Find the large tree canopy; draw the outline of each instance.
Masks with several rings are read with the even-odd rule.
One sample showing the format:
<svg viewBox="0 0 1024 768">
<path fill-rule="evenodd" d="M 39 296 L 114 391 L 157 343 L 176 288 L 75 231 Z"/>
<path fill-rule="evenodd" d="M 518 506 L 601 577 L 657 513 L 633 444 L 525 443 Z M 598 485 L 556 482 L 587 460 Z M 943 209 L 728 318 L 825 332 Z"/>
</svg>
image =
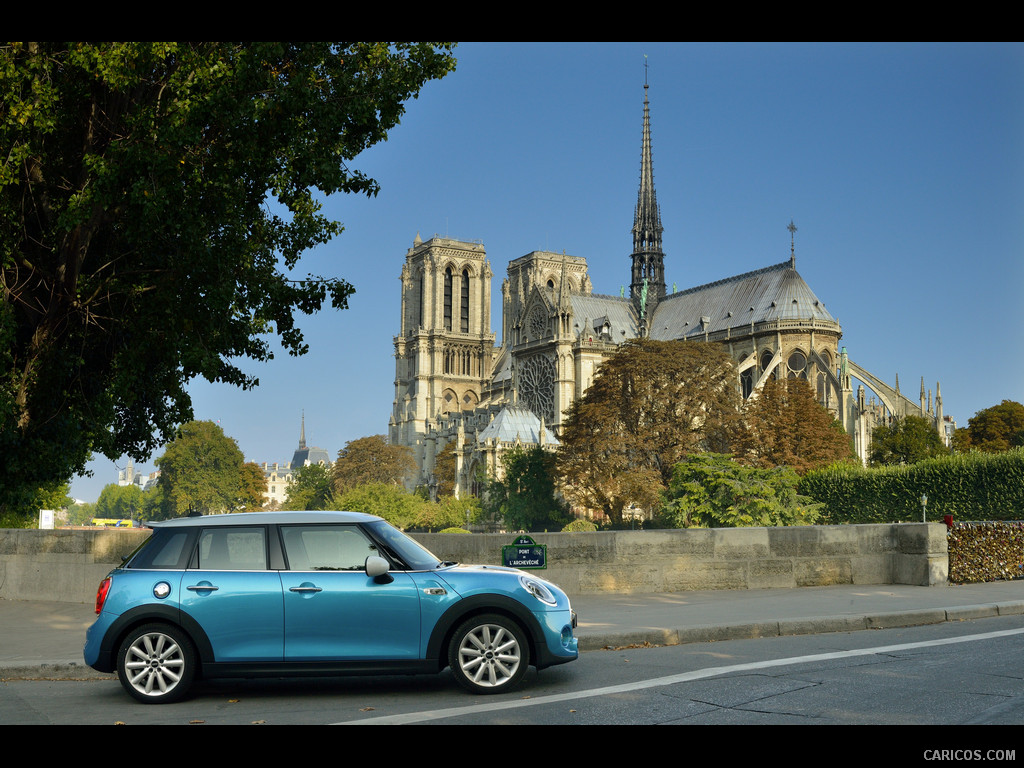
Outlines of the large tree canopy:
<svg viewBox="0 0 1024 768">
<path fill-rule="evenodd" d="M 375 483 L 401 484 L 406 476 L 417 467 L 411 449 L 405 446 L 389 444 L 384 435 L 374 435 L 350 441 L 340 450 L 336 461 L 331 470 L 331 478 L 335 493 L 342 493 L 357 486 Z"/>
<path fill-rule="evenodd" d="M 894 419 L 889 425 L 880 425 L 873 430 L 871 444 L 869 450 L 869 460 L 872 465 L 909 465 L 931 458 L 949 453 L 939 434 L 929 420 L 918 416 L 909 415 L 902 419 Z"/>
<path fill-rule="evenodd" d="M 322 216 L 316 196 L 342 192 L 376 194 L 377 183 L 349 165 L 361 151 L 385 138 L 423 85 L 454 68 L 450 45 L 427 43 L 0 43 L 0 286 L 0 489 L 11 494 L 26 485 L 65 480 L 83 468 L 92 450 L 113 458 L 126 454 L 143 460 L 192 414 L 186 383 L 196 376 L 249 388 L 258 382 L 235 364 L 240 357 L 264 362 L 273 356 L 266 335 L 275 332 L 288 352 L 301 355 L 306 346 L 292 315 L 318 311 L 329 296 L 333 307 L 344 308 L 353 288 L 343 280 L 294 273 L 301 253 L 341 232 L 341 225 Z"/>
<path fill-rule="evenodd" d="M 810 470 L 839 461 L 853 461 L 856 457 L 851 439 L 842 426 L 816 399 L 814 391 L 806 380 L 798 378 L 779 380 L 769 377 L 758 394 L 747 401 L 744 408 L 745 428 L 738 455 L 754 466 L 763 467 L 789 466 L 801 475 Z"/>
<path fill-rule="evenodd" d="M 674 465 L 691 453 L 700 451 L 729 452 L 739 424 L 740 402 L 733 362 L 719 346 L 700 342 L 656 341 L 645 339 L 626 343 L 602 365 L 591 387 L 569 407 L 558 452 L 558 468 L 567 498 L 582 507 L 602 510 L 614 524 L 621 524 L 623 508 L 631 504 L 646 508 L 657 505 L 672 476 Z"/>
<path fill-rule="evenodd" d="M 954 445 L 958 450 L 965 451 L 974 450 L 991 453 L 1006 451 L 1016 447 L 1024 446 L 1024 404 L 1011 400 L 1003 400 L 1000 404 L 978 411 L 968 422 L 968 427 L 959 429 L 955 433 Z"/>
<path fill-rule="evenodd" d="M 240 507 L 245 491 L 244 457 L 235 440 L 227 436 L 217 424 L 209 421 L 192 421 L 181 426 L 176 435 L 156 462 L 160 472 L 159 483 L 164 495 L 166 511 L 172 516 L 180 516 L 193 512 L 207 514 L 237 511 Z"/>
</svg>

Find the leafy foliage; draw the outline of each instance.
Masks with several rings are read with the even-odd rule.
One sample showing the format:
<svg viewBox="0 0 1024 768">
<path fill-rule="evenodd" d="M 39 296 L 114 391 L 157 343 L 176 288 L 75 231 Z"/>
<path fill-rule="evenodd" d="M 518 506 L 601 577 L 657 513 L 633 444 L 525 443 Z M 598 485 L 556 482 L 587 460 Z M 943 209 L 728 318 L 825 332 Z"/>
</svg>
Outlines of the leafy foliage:
<svg viewBox="0 0 1024 768">
<path fill-rule="evenodd" d="M 758 468 L 746 467 L 725 454 L 704 453 L 692 455 L 675 466 L 665 505 L 658 521 L 673 527 L 718 527 L 808 525 L 816 523 L 822 505 L 798 493 L 799 476 L 789 467 Z"/>
<path fill-rule="evenodd" d="M 234 440 L 226 436 L 218 425 L 209 421 L 192 421 L 181 426 L 174 439 L 167 446 L 163 455 L 155 461 L 160 471 L 159 484 L 165 496 L 167 508 L 173 516 L 181 516 L 193 511 L 203 514 L 229 512 L 237 509 L 242 489 L 243 454 Z"/>
<path fill-rule="evenodd" d="M 590 389 L 573 403 L 564 422 L 557 462 L 567 499 L 582 507 L 602 510 L 614 525 L 621 525 L 623 509 L 632 503 L 647 509 L 658 505 L 676 464 L 690 454 L 703 451 L 729 452 L 739 427 L 740 402 L 732 360 L 716 345 L 694 342 L 662 342 L 644 339 L 626 343 L 601 367 Z"/>
<path fill-rule="evenodd" d="M 929 458 L 946 455 L 949 451 L 944 444 L 940 435 L 926 418 L 911 415 L 901 419 L 896 419 L 889 425 L 882 425 L 874 429 L 868 458 L 871 465 L 910 465 Z"/>
<path fill-rule="evenodd" d="M 120 486 L 116 484 L 108 484 L 101 490 L 95 506 L 95 516 L 103 518 L 130 519 L 141 519 L 144 492 L 137 485 Z"/>
<path fill-rule="evenodd" d="M 294 471 L 292 482 L 288 486 L 286 492 L 286 498 L 281 507 L 285 510 L 324 510 L 333 508 L 334 496 L 330 471 L 327 467 L 320 464 L 308 464 Z"/>
<path fill-rule="evenodd" d="M 856 457 L 851 439 L 842 426 L 816 399 L 814 391 L 805 379 L 796 378 L 779 381 L 769 377 L 758 394 L 747 401 L 744 408 L 746 427 L 738 454 L 755 466 L 762 467 L 789 466 L 800 475 L 816 467 L 825 466 L 837 461 L 853 461 Z"/>
<path fill-rule="evenodd" d="M 977 412 L 968 422 L 968 427 L 957 430 L 954 437 L 954 446 L 961 451 L 975 450 L 988 453 L 1006 451 L 1016 447 L 1024 447 L 1024 405 L 1012 400 L 1003 400 L 1000 404 Z"/>
<path fill-rule="evenodd" d="M 912 465 L 869 468 L 846 465 L 836 465 L 810 472 L 801 479 L 800 492 L 825 504 L 822 523 L 884 523 L 898 521 L 920 521 L 922 516 L 921 497 L 927 495 L 927 520 L 938 521 L 948 514 L 956 520 L 1019 520 L 1024 504 L 1024 447 L 990 455 L 978 452 L 931 458 Z"/>
<path fill-rule="evenodd" d="M 422 505 L 431 503 L 424 500 L 400 486 L 390 483 L 370 483 L 349 489 L 335 498 L 336 507 L 341 510 L 360 512 L 380 516 L 398 528 L 404 530 L 418 525 L 421 519 L 420 514 Z"/>
<path fill-rule="evenodd" d="M 577 518 L 568 523 L 562 528 L 562 532 L 593 532 L 598 530 L 597 525 L 587 519 L 581 518 Z"/>
<path fill-rule="evenodd" d="M 331 472 L 333 486 L 336 492 L 340 493 L 357 486 L 373 483 L 401 484 L 406 476 L 415 469 L 415 461 L 411 450 L 405 446 L 388 444 L 384 435 L 374 435 L 350 441 L 340 451 Z"/>
<path fill-rule="evenodd" d="M 326 301 L 343 310 L 353 289 L 344 279 L 296 274 L 301 253 L 341 233 L 341 225 L 322 216 L 317 196 L 339 192 L 376 195 L 378 183 L 349 165 L 361 151 L 385 139 L 423 84 L 454 69 L 450 44 L 329 42 L 63 43 L 41 42 L 0 44 L 0 286 L 0 456 L 0 510 L 25 505 L 25 493 L 82 471 L 93 450 L 113 459 L 125 454 L 143 460 L 193 414 L 186 385 L 195 376 L 248 388 L 259 382 L 236 364 L 239 357 L 264 362 L 273 356 L 266 334 L 275 333 L 290 355 L 307 351 L 294 315 L 316 312 Z"/>
<path fill-rule="evenodd" d="M 265 496 L 267 492 L 267 483 L 266 476 L 260 466 L 254 462 L 246 462 L 241 469 L 241 483 L 238 501 L 239 508 L 246 511 L 254 511 L 263 507 L 266 501 Z"/>
<path fill-rule="evenodd" d="M 448 444 L 436 455 L 433 475 L 433 479 L 436 484 L 436 496 L 441 497 L 454 495 L 457 465 L 454 442 Z"/>
<path fill-rule="evenodd" d="M 503 475 L 502 479 L 492 479 L 486 485 L 486 511 L 493 518 L 501 518 L 509 530 L 558 530 L 570 519 L 567 505 L 557 497 L 555 484 L 556 470 L 556 456 L 538 446 L 525 449 L 516 447 L 502 455 Z"/>
<path fill-rule="evenodd" d="M 482 511 L 480 500 L 471 496 L 460 498 L 445 496 L 438 499 L 436 503 L 425 501 L 419 509 L 414 527 L 430 531 L 437 529 L 449 529 L 459 528 L 478 521 L 481 517 Z"/>
</svg>

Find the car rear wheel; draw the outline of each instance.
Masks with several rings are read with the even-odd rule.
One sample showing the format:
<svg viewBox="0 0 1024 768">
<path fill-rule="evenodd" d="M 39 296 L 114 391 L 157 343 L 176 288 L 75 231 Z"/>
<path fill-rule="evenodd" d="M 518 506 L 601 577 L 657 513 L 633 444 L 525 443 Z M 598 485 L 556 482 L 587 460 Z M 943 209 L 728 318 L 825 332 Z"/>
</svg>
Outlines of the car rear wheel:
<svg viewBox="0 0 1024 768">
<path fill-rule="evenodd" d="M 119 680 L 127 692 L 137 700 L 144 703 L 168 703 L 179 700 L 187 694 L 195 675 L 196 667 L 196 655 L 190 639 L 178 628 L 162 624 L 152 624 L 139 627 L 127 636 L 119 648 L 117 662 Z"/>
<path fill-rule="evenodd" d="M 464 622 L 453 635 L 449 647 L 449 662 L 456 680 L 465 688 L 475 693 L 486 694 L 499 693 L 513 689 L 522 681 L 529 664 L 529 648 L 524 632 L 516 622 L 499 615 L 480 615 Z"/>
</svg>

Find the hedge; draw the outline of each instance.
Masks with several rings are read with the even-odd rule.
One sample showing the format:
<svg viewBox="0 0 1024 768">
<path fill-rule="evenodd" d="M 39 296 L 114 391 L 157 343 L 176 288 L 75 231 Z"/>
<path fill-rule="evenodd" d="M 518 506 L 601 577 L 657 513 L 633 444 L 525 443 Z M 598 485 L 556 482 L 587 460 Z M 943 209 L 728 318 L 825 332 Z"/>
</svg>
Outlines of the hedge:
<svg viewBox="0 0 1024 768">
<path fill-rule="evenodd" d="M 911 522 L 922 520 L 921 496 L 927 495 L 927 521 L 939 522 L 948 514 L 955 520 L 1019 520 L 1024 518 L 1024 447 L 1002 453 L 988 454 L 976 452 L 929 459 L 913 465 L 870 468 L 839 464 L 807 473 L 801 480 L 798 492 L 825 504 L 819 524 Z"/>
</svg>

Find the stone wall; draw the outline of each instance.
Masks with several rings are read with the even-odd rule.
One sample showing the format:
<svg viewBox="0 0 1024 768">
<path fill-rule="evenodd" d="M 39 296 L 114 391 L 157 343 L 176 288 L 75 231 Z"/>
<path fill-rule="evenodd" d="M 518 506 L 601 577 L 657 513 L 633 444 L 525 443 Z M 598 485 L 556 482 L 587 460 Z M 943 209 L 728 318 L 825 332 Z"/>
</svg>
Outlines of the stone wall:
<svg viewBox="0 0 1024 768">
<path fill-rule="evenodd" d="M 885 584 L 944 585 L 948 578 L 947 532 L 944 524 L 918 524 L 809 526 L 770 528 L 706 529 L 529 534 L 535 542 L 546 546 L 548 568 L 536 572 L 572 594 L 600 593 L 667 592 L 691 590 L 781 588 L 841 584 Z M 41 530 L 0 530 L 0 599 L 92 602 L 99 581 L 149 534 L 145 529 Z M 513 534 L 415 534 L 415 538 L 442 559 L 471 563 L 500 564 L 502 546 L 513 543 Z"/>
</svg>

